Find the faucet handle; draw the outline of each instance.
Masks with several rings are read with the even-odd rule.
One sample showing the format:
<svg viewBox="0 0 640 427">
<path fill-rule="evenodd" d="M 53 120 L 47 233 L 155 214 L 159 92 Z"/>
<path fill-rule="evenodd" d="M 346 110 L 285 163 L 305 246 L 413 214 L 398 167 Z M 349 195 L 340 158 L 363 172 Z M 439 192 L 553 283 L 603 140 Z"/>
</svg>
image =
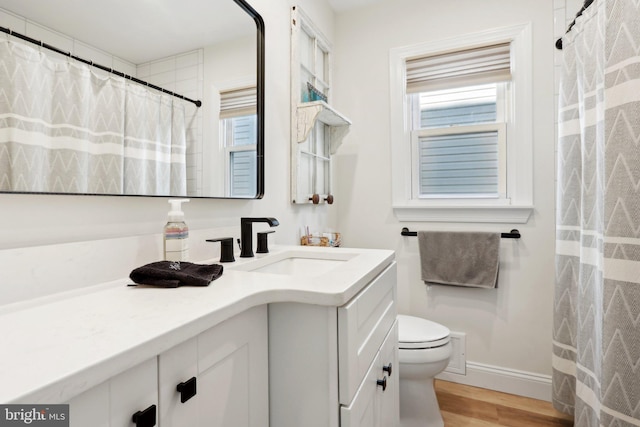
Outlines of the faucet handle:
<svg viewBox="0 0 640 427">
<path fill-rule="evenodd" d="M 208 239 L 205 241 L 209 242 L 221 242 L 221 253 L 220 262 L 235 262 L 234 254 L 233 237 L 225 237 L 224 238 Z"/>
<path fill-rule="evenodd" d="M 267 253 L 269 252 L 268 247 L 268 234 L 276 232 L 273 230 L 269 230 L 267 231 L 262 231 L 257 233 L 258 242 L 257 243 L 257 248 L 256 253 Z"/>
</svg>

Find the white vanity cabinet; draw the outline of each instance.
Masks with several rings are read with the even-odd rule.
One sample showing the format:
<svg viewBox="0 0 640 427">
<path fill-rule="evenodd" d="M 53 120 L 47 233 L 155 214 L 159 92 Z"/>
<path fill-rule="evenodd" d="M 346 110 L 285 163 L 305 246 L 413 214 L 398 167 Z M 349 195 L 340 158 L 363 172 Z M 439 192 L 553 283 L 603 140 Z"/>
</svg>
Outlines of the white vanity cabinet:
<svg viewBox="0 0 640 427">
<path fill-rule="evenodd" d="M 159 355 L 160 409 L 160 427 L 229 427 L 268 427 L 268 368 L 267 305 L 262 305 L 248 310 L 200 334 L 196 337 Z M 177 386 L 182 384 L 185 392 L 177 392 Z M 195 385 L 196 394 L 191 397 L 193 381 Z"/>
<path fill-rule="evenodd" d="M 269 305 L 269 322 L 270 418 L 272 426 L 285 427 L 376 427 L 393 427 L 399 424 L 397 357 L 396 298 L 396 265 L 394 261 L 343 307 L 334 307 L 295 303 L 278 303 Z"/>
<path fill-rule="evenodd" d="M 118 375 L 70 400 L 71 427 L 120 427 L 124 426 L 199 427 L 268 427 L 268 366 L 267 305 L 261 305 L 238 314 L 145 362 Z M 138 425 L 132 421 L 132 416 L 140 410 L 145 417 L 145 410 L 155 411 L 156 423 L 143 419 Z"/>
</svg>

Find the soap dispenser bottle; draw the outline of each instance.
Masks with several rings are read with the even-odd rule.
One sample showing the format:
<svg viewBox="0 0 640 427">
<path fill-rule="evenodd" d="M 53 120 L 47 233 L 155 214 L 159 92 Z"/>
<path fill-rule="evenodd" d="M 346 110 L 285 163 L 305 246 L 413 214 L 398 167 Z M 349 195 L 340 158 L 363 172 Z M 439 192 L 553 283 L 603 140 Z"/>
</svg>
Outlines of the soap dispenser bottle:
<svg viewBox="0 0 640 427">
<path fill-rule="evenodd" d="M 184 214 L 180 205 L 184 202 L 189 202 L 189 199 L 170 199 L 171 209 L 168 215 L 168 221 L 164 229 L 164 250 L 165 260 L 172 261 L 188 261 L 188 250 L 189 252 L 188 241 L 189 231 L 184 219 Z"/>
</svg>

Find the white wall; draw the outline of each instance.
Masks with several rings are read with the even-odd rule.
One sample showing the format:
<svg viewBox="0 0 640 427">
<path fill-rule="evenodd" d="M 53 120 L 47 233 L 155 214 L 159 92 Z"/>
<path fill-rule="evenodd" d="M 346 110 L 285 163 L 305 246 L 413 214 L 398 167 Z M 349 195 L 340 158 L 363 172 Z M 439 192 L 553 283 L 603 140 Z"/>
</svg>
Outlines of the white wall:
<svg viewBox="0 0 640 427">
<path fill-rule="evenodd" d="M 281 223 L 273 236 L 278 243 L 297 244 L 301 225 L 342 231 L 345 246 L 396 249 L 399 266 L 400 311 L 437 320 L 455 331 L 467 332 L 467 360 L 547 376 L 551 371 L 551 329 L 554 271 L 554 76 L 553 19 L 572 18 L 578 7 L 577 0 L 569 0 L 565 11 L 564 0 L 446 0 L 384 0 L 366 8 L 353 10 L 334 16 L 324 1 L 308 0 L 297 2 L 334 44 L 334 106 L 354 122 L 336 158 L 336 203 L 331 206 L 292 205 L 289 201 L 290 66 L 289 61 L 290 8 L 294 0 L 250 0 L 266 22 L 266 194 L 263 200 L 216 200 L 194 199 L 184 207 L 198 256 L 215 252 L 199 240 L 232 230 L 238 236 L 239 216 L 275 216 Z M 534 194 L 535 212 L 527 225 L 499 224 L 398 223 L 391 208 L 389 125 L 389 48 L 527 21 L 533 22 L 534 48 Z M 49 280 L 68 278 L 73 286 L 124 277 L 133 266 L 161 255 L 161 233 L 169 206 L 164 198 L 62 196 L 0 194 L 0 268 L 0 292 L 21 284 L 6 277 L 30 277 L 35 290 Z M 428 293 L 420 280 L 416 239 L 399 236 L 403 225 L 415 229 L 457 229 L 507 231 L 517 226 L 524 237 L 519 241 L 503 241 L 500 286 L 496 291 L 434 288 Z M 90 242 L 107 238 L 107 244 Z"/>
<path fill-rule="evenodd" d="M 554 7 L 552 0 L 447 0 L 386 0 L 368 7 L 339 14 L 336 19 L 335 42 L 335 106 L 354 122 L 337 156 L 337 229 L 342 231 L 346 245 L 396 249 L 399 269 L 399 312 L 432 319 L 467 335 L 466 357 L 470 362 L 531 373 L 547 382 L 551 371 L 551 330 L 554 275 L 554 48 L 553 29 Z M 389 50 L 393 48 L 511 25 L 531 22 L 533 30 L 533 62 L 534 196 L 535 210 L 527 224 L 400 223 L 395 217 L 391 207 L 389 79 Z M 399 236 L 401 229 L 406 226 L 413 230 L 427 229 L 495 231 L 505 232 L 517 227 L 522 233 L 522 240 L 503 240 L 501 244 L 501 268 L 498 290 L 469 289 L 433 286 L 429 292 L 420 279 L 417 238 Z"/>
<path fill-rule="evenodd" d="M 105 281 L 127 276 L 130 271 L 130 263 L 123 254 L 135 253 L 138 262 L 150 262 L 161 257 L 161 235 L 169 205 L 164 198 L 0 194 L 0 267 L 4 272 L 0 279 L 0 290 L 4 295 L 16 282 L 6 278 L 31 276 L 36 290 L 39 286 L 46 287 L 47 271 L 52 271 L 62 264 L 85 278 L 95 274 L 90 280 Z M 235 237 L 239 237 L 240 216 L 273 216 L 281 222 L 273 237 L 276 243 L 299 244 L 299 229 L 306 224 L 313 229 L 335 229 L 327 213 L 336 206 L 295 206 L 290 203 L 289 188 L 290 76 L 290 7 L 293 2 L 288 0 L 250 0 L 251 5 L 262 15 L 265 22 L 266 58 L 266 108 L 265 197 L 261 200 L 222 200 L 192 199 L 184 208 L 187 222 L 194 235 L 199 231 L 223 227 L 225 235 L 232 226 Z M 333 31 L 333 15 L 325 1 L 305 0 L 298 3 L 311 15 L 326 35 L 331 39 Z M 86 245 L 69 245 L 64 243 L 93 241 L 99 239 L 113 239 L 110 251 L 100 252 L 88 262 L 85 256 L 88 249 Z M 216 254 L 214 247 L 192 238 L 191 245 L 199 256 L 204 253 Z M 38 260 L 26 255 L 33 253 L 23 248 L 51 245 Z M 73 279 L 65 286 L 76 287 L 88 284 L 80 279 Z M 113 266 L 105 272 L 97 268 L 97 263 Z M 216 237 L 216 231 L 212 229 L 208 237 Z M 127 239 L 132 236 L 144 236 L 139 239 Z M 141 245 L 132 249 L 126 245 Z"/>
</svg>

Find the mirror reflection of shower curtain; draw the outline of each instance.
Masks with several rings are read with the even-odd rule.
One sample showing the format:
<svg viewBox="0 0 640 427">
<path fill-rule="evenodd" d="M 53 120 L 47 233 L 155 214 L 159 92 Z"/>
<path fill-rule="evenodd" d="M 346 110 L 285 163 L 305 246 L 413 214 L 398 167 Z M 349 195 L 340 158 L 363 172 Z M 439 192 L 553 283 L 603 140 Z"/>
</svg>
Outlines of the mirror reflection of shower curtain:
<svg viewBox="0 0 640 427">
<path fill-rule="evenodd" d="M 563 73 L 560 89 L 556 232 L 556 280 L 553 335 L 553 403 L 557 409 L 574 415 L 576 427 L 591 426 L 640 426 L 640 72 L 640 58 L 638 54 L 640 3 L 630 0 L 595 0 L 563 40 Z"/>
<path fill-rule="evenodd" d="M 187 195 L 186 174 L 186 143 L 184 102 L 170 95 L 154 93 L 144 87 L 131 83 L 127 83 L 126 92 L 126 112 L 124 132 L 124 194 L 173 195 Z"/>
<path fill-rule="evenodd" d="M 186 167 L 184 109 L 182 100 L 167 100 L 168 95 L 155 94 L 143 87 L 130 89 L 134 84 L 114 75 L 98 72 L 90 67 L 67 59 L 52 58 L 39 49 L 16 41 L 5 39 L 0 42 L 0 191 L 75 193 L 98 194 L 140 194 L 175 195 L 186 194 Z M 136 119 L 128 118 L 127 105 L 137 118 L 152 121 L 144 124 L 144 132 L 139 131 L 143 126 L 133 126 Z M 171 183 L 160 186 L 152 182 L 153 176 L 171 176 Z M 150 105 L 142 106 L 140 92 L 147 92 L 146 99 Z M 161 165 L 152 164 L 152 159 L 161 159 Z M 150 186 L 153 190 L 145 193 Z"/>
</svg>

